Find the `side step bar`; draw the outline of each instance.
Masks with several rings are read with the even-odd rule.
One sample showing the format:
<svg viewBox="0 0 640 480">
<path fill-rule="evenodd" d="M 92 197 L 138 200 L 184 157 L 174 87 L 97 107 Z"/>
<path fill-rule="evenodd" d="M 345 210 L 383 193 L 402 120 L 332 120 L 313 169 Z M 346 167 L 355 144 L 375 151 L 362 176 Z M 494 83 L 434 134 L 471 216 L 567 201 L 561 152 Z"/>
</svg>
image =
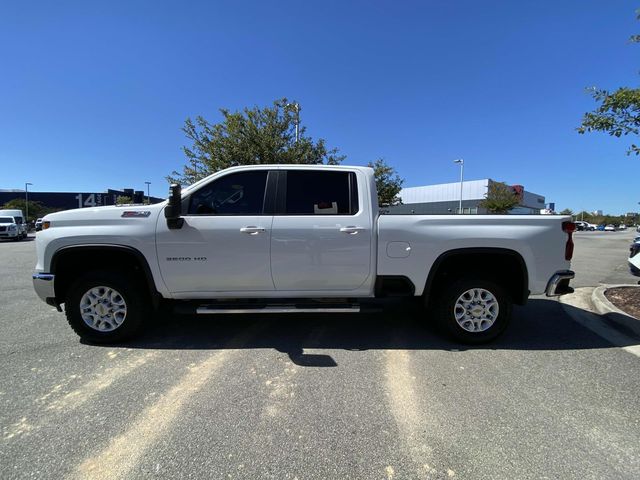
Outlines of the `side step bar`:
<svg viewBox="0 0 640 480">
<path fill-rule="evenodd" d="M 211 306 L 201 306 L 196 309 L 196 314 L 274 314 L 297 313 L 360 313 L 360 305 L 326 306 L 320 306 L 316 308 L 306 305 L 303 307 L 296 307 L 295 305 L 267 306 L 252 308 L 227 308 L 219 306 L 209 305 Z"/>
</svg>

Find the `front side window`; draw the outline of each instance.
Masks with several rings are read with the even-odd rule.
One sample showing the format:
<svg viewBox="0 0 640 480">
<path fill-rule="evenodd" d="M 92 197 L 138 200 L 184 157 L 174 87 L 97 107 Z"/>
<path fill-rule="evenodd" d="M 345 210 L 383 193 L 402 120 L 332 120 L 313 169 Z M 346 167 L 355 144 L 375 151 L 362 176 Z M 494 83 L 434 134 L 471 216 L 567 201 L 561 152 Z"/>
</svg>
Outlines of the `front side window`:
<svg viewBox="0 0 640 480">
<path fill-rule="evenodd" d="M 295 215 L 353 215 L 358 212 L 358 208 L 355 173 L 350 172 L 320 171 L 289 170 L 287 174 L 285 209 L 286 214 Z"/>
<path fill-rule="evenodd" d="M 267 171 L 249 171 L 229 174 L 202 187 L 190 197 L 188 215 L 261 215 L 263 211 Z"/>
</svg>

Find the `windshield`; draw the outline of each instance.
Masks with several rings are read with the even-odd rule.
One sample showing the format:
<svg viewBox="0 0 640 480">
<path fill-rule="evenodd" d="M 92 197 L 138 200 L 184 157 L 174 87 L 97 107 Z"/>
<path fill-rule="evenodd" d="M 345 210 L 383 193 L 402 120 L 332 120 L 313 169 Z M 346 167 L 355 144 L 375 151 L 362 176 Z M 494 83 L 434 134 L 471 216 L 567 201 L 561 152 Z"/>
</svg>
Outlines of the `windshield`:
<svg viewBox="0 0 640 480">
<path fill-rule="evenodd" d="M 0 217 L 0 223 L 15 223 L 15 221 L 13 217 Z"/>
</svg>

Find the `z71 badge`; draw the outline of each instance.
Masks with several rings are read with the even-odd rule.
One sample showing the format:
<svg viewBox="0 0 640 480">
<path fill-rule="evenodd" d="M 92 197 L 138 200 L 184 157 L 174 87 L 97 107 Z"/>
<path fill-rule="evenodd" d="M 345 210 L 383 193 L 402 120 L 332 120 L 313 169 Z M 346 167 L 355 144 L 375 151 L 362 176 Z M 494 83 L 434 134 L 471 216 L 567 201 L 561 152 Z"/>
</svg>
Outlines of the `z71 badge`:
<svg viewBox="0 0 640 480">
<path fill-rule="evenodd" d="M 151 212 L 149 211 L 124 211 L 121 216 L 121 217 L 126 218 L 145 218 L 150 216 Z"/>
</svg>

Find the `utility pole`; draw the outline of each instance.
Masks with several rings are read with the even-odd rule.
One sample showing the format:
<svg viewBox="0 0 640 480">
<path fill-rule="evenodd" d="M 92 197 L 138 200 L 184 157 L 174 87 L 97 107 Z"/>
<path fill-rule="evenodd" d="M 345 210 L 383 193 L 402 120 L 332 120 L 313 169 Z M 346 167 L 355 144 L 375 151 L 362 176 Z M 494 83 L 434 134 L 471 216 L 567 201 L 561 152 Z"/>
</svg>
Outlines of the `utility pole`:
<svg viewBox="0 0 640 480">
<path fill-rule="evenodd" d="M 143 182 L 146 184 L 147 188 L 147 205 L 151 204 L 150 203 L 150 186 L 151 182 L 147 181 Z"/>
<path fill-rule="evenodd" d="M 294 103 L 293 104 L 289 104 L 285 105 L 288 107 L 292 107 L 294 108 L 296 113 L 295 124 L 295 142 L 298 143 L 299 139 L 299 130 L 300 116 L 299 111 L 300 113 L 300 107 L 298 103 Z"/>
<path fill-rule="evenodd" d="M 25 208 L 26 212 L 25 217 L 25 221 L 27 225 L 27 232 L 29 228 L 28 220 L 29 216 L 28 203 L 28 186 L 33 184 L 29 182 L 25 182 Z"/>
<path fill-rule="evenodd" d="M 459 210 L 459 214 L 463 213 L 462 205 L 463 193 L 463 180 L 464 160 L 462 159 L 457 159 L 452 163 L 459 164 L 461 168 L 460 171 L 460 191 Z"/>
</svg>

